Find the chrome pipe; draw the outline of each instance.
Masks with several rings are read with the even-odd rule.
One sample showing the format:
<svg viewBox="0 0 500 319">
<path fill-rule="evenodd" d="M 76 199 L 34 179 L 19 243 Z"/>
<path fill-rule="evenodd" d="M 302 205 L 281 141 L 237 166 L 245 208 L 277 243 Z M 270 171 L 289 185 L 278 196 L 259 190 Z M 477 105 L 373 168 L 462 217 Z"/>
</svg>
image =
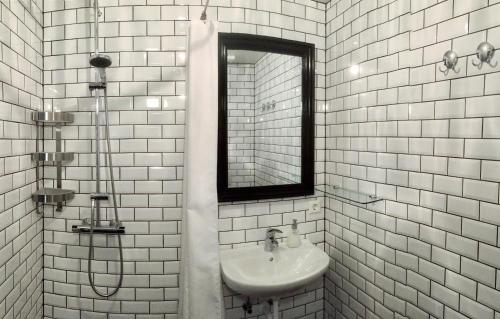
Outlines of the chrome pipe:
<svg viewBox="0 0 500 319">
<path fill-rule="evenodd" d="M 99 18 L 100 14 L 99 7 L 99 0 L 94 0 L 94 22 L 95 20 L 94 27 L 94 33 L 95 51 L 96 56 L 99 52 Z"/>
<path fill-rule="evenodd" d="M 124 265 L 123 247 L 121 234 L 125 232 L 125 228 L 121 224 L 118 213 L 116 192 L 112 158 L 112 152 L 110 138 L 110 129 L 107 90 L 104 86 L 103 93 L 103 102 L 105 121 L 104 127 L 105 131 L 107 150 L 107 157 L 110 173 L 110 177 L 112 196 L 113 208 L 115 219 L 109 226 L 103 226 L 100 222 L 100 201 L 109 198 L 106 194 L 100 193 L 100 173 L 96 174 L 97 185 L 96 186 L 96 193 L 91 194 L 91 215 L 89 225 L 85 225 L 73 227 L 73 231 L 81 233 L 86 233 L 90 234 L 88 260 L 88 277 L 91 288 L 96 294 L 102 297 L 107 298 L 116 294 L 123 285 Z M 105 234 L 116 234 L 118 241 L 120 273 L 117 285 L 108 293 L 104 293 L 98 290 L 94 281 L 92 269 L 92 263 L 94 247 L 94 233 Z M 96 146 L 96 168 L 99 173 L 100 167 L 100 147 Z M 98 131 L 100 126 L 96 122 L 96 141 L 98 145 L 100 141 L 100 134 Z M 97 105 L 96 110 L 96 120 L 99 121 L 99 108 Z M 97 96 L 99 96 L 99 89 L 95 89 Z"/>
<path fill-rule="evenodd" d="M 62 149 L 61 148 L 61 124 L 57 124 L 55 127 L 56 141 L 56 151 L 57 153 L 61 153 Z M 57 189 L 62 189 L 62 163 L 60 162 L 56 162 L 56 172 L 57 180 L 56 178 Z M 62 202 L 57 202 L 57 204 L 56 211 L 61 212 L 63 207 Z"/>
<path fill-rule="evenodd" d="M 38 125 L 36 125 L 36 153 L 40 153 L 40 137 L 44 138 L 43 137 L 43 126 L 41 127 Z M 36 166 L 35 170 L 36 178 L 36 193 L 38 193 L 40 189 L 39 183 L 40 179 L 40 162 L 36 160 Z M 38 214 L 42 214 L 43 212 L 42 208 L 42 204 L 37 201 L 35 202 L 36 208 L 36 210 Z M 36 114 L 33 114 L 33 118 L 34 116 Z M 43 173 L 43 169 L 42 167 L 42 171 Z M 42 177 L 43 179 L 43 174 Z"/>
<path fill-rule="evenodd" d="M 101 138 L 100 133 L 100 95 L 99 90 L 95 90 L 96 109 L 95 112 L 95 131 L 96 139 L 95 137 L 96 145 L 96 190 L 95 188 L 96 193 L 100 193 L 100 181 L 101 183 L 100 172 L 101 167 L 100 158 L 100 142 Z M 96 217 L 95 215 L 96 222 L 96 226 L 101 226 L 100 201 L 96 201 L 95 205 L 96 211 Z M 97 74 L 96 77 L 97 79 Z"/>
<path fill-rule="evenodd" d="M 117 203 L 110 137 L 109 118 L 106 76 L 106 68 L 111 65 L 111 57 L 99 54 L 99 18 L 100 14 L 99 9 L 98 0 L 94 0 L 95 22 L 94 20 L 95 40 L 95 55 L 91 56 L 89 63 L 95 68 L 95 82 L 89 84 L 89 89 L 95 93 L 95 99 L 96 103 L 95 116 L 96 166 L 96 186 L 95 193 L 91 194 L 91 210 L 90 223 L 84 221 L 84 225 L 73 226 L 73 232 L 88 233 L 89 235 L 88 270 L 87 268 L 89 282 L 92 289 L 97 295 L 106 298 L 110 297 L 116 294 L 122 286 L 124 269 L 123 248 L 121 234 L 125 232 L 125 228 L 121 225 L 118 214 Z M 94 233 L 107 234 L 117 234 L 120 264 L 120 271 L 117 285 L 109 293 L 101 292 L 96 287 L 92 270 L 92 262 L 94 255 Z M 107 157 L 107 163 L 109 168 L 111 183 L 113 206 L 115 220 L 110 222 L 109 226 L 102 226 L 101 221 L 100 200 L 108 200 L 109 196 L 105 193 L 101 193 L 101 166 L 100 159 L 101 153 L 100 144 L 101 140 L 100 123 L 101 104 L 102 104 L 105 120 L 104 126 L 107 149 L 106 153 Z M 101 98 L 100 90 L 104 90 Z"/>
<path fill-rule="evenodd" d="M 100 132 L 100 94 L 98 89 L 94 90 L 96 103 L 95 119 L 96 151 L 96 192 L 100 193 Z M 94 0 L 94 36 L 95 54 L 97 55 L 99 52 L 99 0 Z M 95 204 L 96 216 L 96 227 L 101 225 L 100 203 L 98 200 Z M 101 81 L 100 76 L 98 71 L 96 69 L 95 76 L 95 81 L 96 83 Z"/>
</svg>

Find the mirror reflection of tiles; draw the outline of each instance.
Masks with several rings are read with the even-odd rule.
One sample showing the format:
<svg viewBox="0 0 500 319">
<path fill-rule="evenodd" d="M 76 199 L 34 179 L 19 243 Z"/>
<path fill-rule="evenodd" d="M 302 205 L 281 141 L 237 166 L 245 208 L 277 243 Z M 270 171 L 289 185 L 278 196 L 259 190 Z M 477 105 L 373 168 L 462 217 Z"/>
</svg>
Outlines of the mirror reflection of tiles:
<svg viewBox="0 0 500 319">
<path fill-rule="evenodd" d="M 229 187 L 244 187 L 289 184 L 300 182 L 300 158 L 302 99 L 301 82 L 302 78 L 300 57 L 279 54 L 240 50 L 233 50 L 227 55 L 235 57 L 228 65 L 228 159 L 229 165 L 228 169 Z M 254 55 L 255 63 L 241 64 L 240 61 L 252 61 L 248 54 Z"/>
</svg>

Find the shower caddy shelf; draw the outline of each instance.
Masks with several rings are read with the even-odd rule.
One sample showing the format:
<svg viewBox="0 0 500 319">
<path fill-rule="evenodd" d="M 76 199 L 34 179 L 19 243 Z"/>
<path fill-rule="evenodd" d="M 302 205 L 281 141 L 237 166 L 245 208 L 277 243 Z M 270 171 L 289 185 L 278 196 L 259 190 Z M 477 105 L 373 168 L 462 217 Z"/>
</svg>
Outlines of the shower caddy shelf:
<svg viewBox="0 0 500 319">
<path fill-rule="evenodd" d="M 74 158 L 74 153 L 72 152 L 35 152 L 37 153 L 32 153 L 31 156 L 32 161 L 37 162 L 63 162 L 61 163 L 67 162 L 71 162 Z"/>
<path fill-rule="evenodd" d="M 48 112 L 38 111 L 32 113 L 32 120 L 37 124 L 36 131 L 36 152 L 31 154 L 31 158 L 36 164 L 36 192 L 32 194 L 32 200 L 37 204 L 37 212 L 41 214 L 40 205 L 47 204 L 56 204 L 56 210 L 61 212 L 64 203 L 69 200 L 73 199 L 75 194 L 74 190 L 62 189 L 62 163 L 69 162 L 74 159 L 74 152 L 61 152 L 61 125 L 74 122 L 74 114 L 66 112 Z M 55 165 L 57 173 L 56 184 L 56 188 L 41 188 L 39 184 L 40 178 L 39 179 L 40 169 L 44 163 Z M 54 126 L 56 135 L 56 152 L 50 152 L 40 151 L 40 141 L 43 134 L 43 129 L 44 125 Z"/>
</svg>

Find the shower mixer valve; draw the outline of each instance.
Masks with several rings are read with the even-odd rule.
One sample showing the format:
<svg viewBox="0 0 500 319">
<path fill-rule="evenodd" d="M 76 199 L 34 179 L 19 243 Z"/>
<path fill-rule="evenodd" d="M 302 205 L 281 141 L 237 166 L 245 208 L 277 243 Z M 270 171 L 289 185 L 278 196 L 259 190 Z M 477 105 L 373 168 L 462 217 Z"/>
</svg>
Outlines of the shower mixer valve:
<svg viewBox="0 0 500 319">
<path fill-rule="evenodd" d="M 102 224 L 97 226 L 95 220 L 93 226 L 91 223 L 91 218 L 84 218 L 81 225 L 72 225 L 72 232 L 88 234 L 90 233 L 101 234 L 121 234 L 125 233 L 125 228 L 122 223 L 115 220 L 114 219 L 109 221 L 109 224 Z"/>
<path fill-rule="evenodd" d="M 109 222 L 109 227 L 119 228 L 123 226 L 122 225 L 121 221 L 118 221 L 118 223 L 115 219 L 111 219 Z M 86 218 L 82 219 L 82 225 L 85 226 L 89 226 L 91 223 L 91 219 L 89 218 Z M 95 220 L 94 223 L 95 225 Z"/>
<path fill-rule="evenodd" d="M 98 89 L 103 89 L 107 87 L 105 86 L 107 86 L 105 82 L 93 82 L 89 83 L 89 89 L 92 91 Z"/>
<path fill-rule="evenodd" d="M 103 193 L 91 193 L 90 196 L 91 200 L 96 201 L 105 201 L 109 200 L 109 194 Z"/>
</svg>

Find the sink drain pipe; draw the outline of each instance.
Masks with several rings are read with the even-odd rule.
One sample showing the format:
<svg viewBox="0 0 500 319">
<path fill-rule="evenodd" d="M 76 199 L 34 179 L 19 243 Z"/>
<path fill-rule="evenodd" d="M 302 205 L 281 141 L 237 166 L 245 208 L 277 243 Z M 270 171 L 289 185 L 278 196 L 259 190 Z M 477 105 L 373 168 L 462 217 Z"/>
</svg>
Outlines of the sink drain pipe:
<svg viewBox="0 0 500 319">
<path fill-rule="evenodd" d="M 272 298 L 274 299 L 269 299 L 268 302 L 270 308 L 266 316 L 267 319 L 279 319 L 279 298 Z"/>
<path fill-rule="evenodd" d="M 252 314 L 253 311 L 252 306 L 253 306 L 251 301 L 249 296 L 248 298 L 247 296 L 247 300 L 242 306 L 243 310 L 248 314 Z"/>
</svg>

